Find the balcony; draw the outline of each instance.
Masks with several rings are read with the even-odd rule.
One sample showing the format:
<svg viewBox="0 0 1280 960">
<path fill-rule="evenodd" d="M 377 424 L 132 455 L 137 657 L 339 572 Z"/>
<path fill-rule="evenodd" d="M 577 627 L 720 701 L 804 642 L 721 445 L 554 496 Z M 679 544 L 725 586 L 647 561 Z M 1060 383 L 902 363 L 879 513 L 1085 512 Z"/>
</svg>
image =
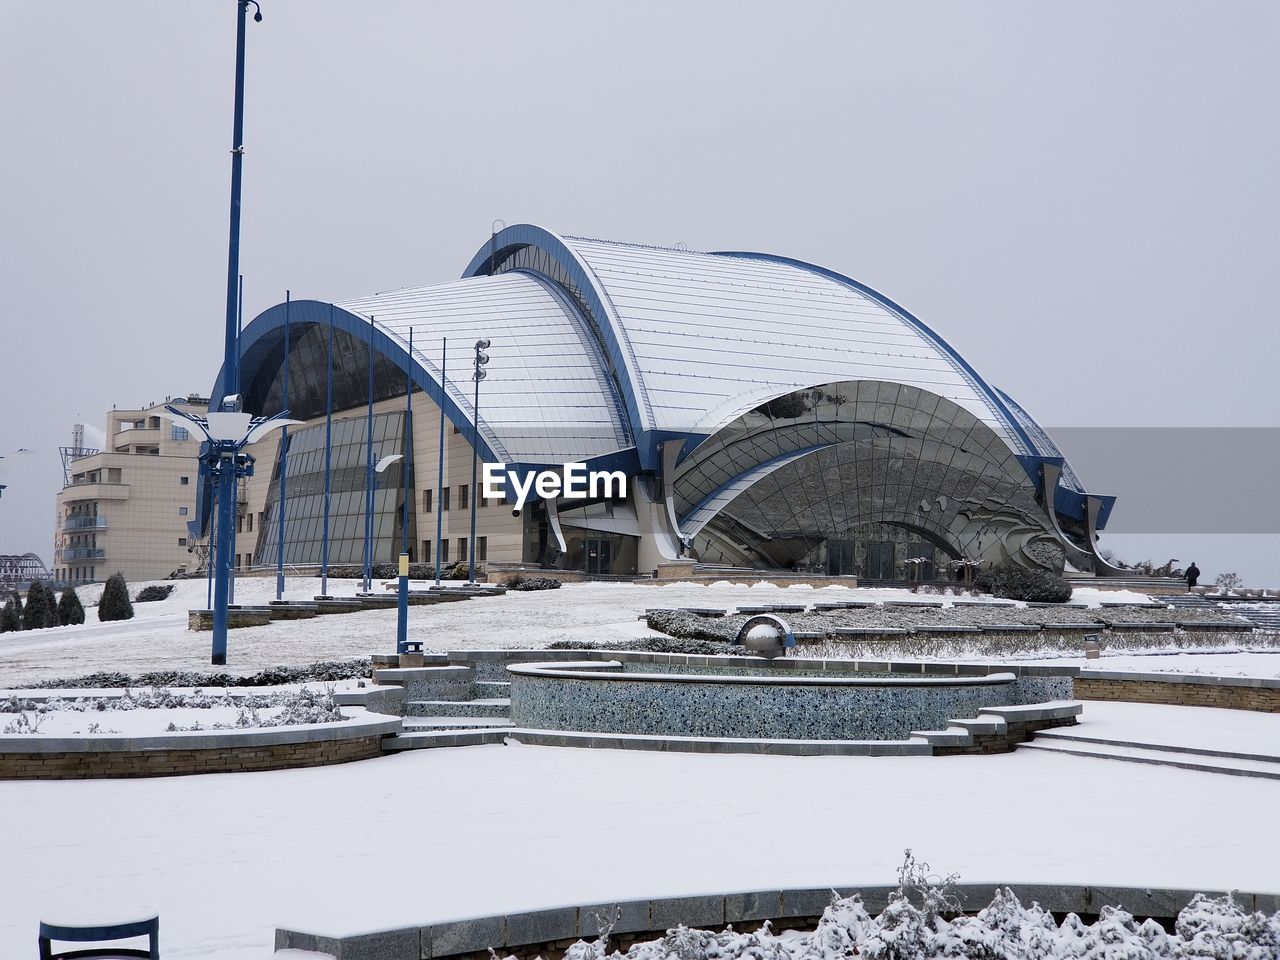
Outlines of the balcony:
<svg viewBox="0 0 1280 960">
<path fill-rule="evenodd" d="M 129 499 L 130 489 L 128 484 L 97 481 L 74 481 L 63 488 L 63 497 L 66 502 L 85 500 L 124 500 Z"/>
<path fill-rule="evenodd" d="M 89 529 L 98 530 L 107 528 L 107 518 L 99 516 L 78 516 L 67 518 L 63 526 L 64 531 L 76 531 Z"/>
<path fill-rule="evenodd" d="M 63 550 L 62 558 L 64 562 L 96 561 L 105 560 L 105 549 L 101 548 L 71 547 Z"/>
</svg>

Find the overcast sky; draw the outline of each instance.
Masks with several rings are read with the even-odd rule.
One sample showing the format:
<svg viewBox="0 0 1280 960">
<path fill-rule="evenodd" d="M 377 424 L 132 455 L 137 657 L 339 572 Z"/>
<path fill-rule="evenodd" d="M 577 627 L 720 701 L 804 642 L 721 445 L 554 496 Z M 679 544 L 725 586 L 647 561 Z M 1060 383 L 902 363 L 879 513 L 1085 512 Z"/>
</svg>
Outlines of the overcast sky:
<svg viewBox="0 0 1280 960">
<path fill-rule="evenodd" d="M 925 3 L 711 2 L 457 3 L 264 0 L 264 23 L 249 25 L 242 265 L 249 318 L 285 295 L 331 300 L 458 277 L 496 219 L 536 222 L 563 233 L 704 249 L 763 250 L 818 263 L 870 283 L 926 321 L 1048 426 L 1280 426 L 1275 296 L 1280 259 L 1279 6 L 1269 2 Z M 222 355 L 235 2 L 0 0 L 0 326 L 0 454 L 25 446 L 38 453 L 0 461 L 0 553 L 52 553 L 54 497 L 62 482 L 57 450 L 79 419 L 101 428 L 107 410 L 210 389 Z M 1236 568 L 1256 582 L 1280 587 L 1277 537 L 1112 539 L 1129 560 L 1193 544 L 1206 575 Z"/>
</svg>

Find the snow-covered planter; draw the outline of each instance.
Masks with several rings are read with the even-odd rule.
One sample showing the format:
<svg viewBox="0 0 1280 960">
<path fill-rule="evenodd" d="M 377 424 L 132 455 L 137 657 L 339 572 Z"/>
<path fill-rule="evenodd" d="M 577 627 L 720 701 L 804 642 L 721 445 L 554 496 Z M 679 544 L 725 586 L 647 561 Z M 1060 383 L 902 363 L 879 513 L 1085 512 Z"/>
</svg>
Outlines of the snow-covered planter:
<svg viewBox="0 0 1280 960">
<path fill-rule="evenodd" d="M 608 950 L 609 927 L 594 941 L 580 940 L 566 951 L 566 960 L 848 960 L 854 957 L 876 960 L 1155 960 L 1276 960 L 1280 955 L 1280 915 L 1245 911 L 1229 895 L 1216 899 L 1199 894 L 1180 912 L 1172 935 L 1152 920 L 1139 921 L 1124 909 L 1104 905 L 1095 924 L 1087 924 L 1072 912 L 1060 923 L 1036 902 L 1025 907 L 1009 888 L 997 888 L 989 905 L 972 916 L 961 913 L 949 889 L 955 878 L 929 878 L 927 864 L 916 863 L 909 853 L 900 875 L 900 884 L 879 916 L 870 915 L 859 896 L 832 899 L 812 933 L 774 932 L 770 922 L 754 933 L 737 932 L 731 926 L 720 933 L 678 926 L 659 939 L 634 944 L 624 952 Z"/>
</svg>

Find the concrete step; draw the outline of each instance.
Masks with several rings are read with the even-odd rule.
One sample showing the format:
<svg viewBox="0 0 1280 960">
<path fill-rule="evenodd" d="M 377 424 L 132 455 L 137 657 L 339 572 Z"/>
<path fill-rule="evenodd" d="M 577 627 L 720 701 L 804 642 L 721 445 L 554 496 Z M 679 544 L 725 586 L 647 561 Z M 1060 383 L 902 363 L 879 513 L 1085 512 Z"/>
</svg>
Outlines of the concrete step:
<svg viewBox="0 0 1280 960">
<path fill-rule="evenodd" d="M 404 717 L 474 717 L 509 718 L 510 702 L 509 698 L 489 698 L 465 701 L 421 700 L 407 701 L 404 705 Z"/>
<path fill-rule="evenodd" d="M 1042 730 L 1034 734 L 1037 741 L 1059 741 L 1089 745 L 1098 744 L 1107 746 L 1169 752 L 1213 758 L 1234 759 L 1280 764 L 1280 743 L 1271 751 L 1265 753 L 1240 751 L 1133 740 L 1126 740 L 1092 737 L 1080 732 L 1083 727 Z"/>
<path fill-rule="evenodd" d="M 509 699 L 511 686 L 510 681 L 475 681 L 473 687 L 478 699 Z"/>
<path fill-rule="evenodd" d="M 405 716 L 402 721 L 404 731 L 449 730 L 469 730 L 510 728 L 514 725 L 509 719 L 493 717 L 426 716 Z"/>
<path fill-rule="evenodd" d="M 1210 773 L 1280 780 L 1280 763 L 1273 762 L 1209 756 L 1203 753 L 1146 747 L 1133 747 L 1094 742 L 1074 742 L 1048 738 L 1041 732 L 1033 740 L 1019 745 L 1018 750 L 1035 750 L 1072 756 L 1165 766 Z"/>
<path fill-rule="evenodd" d="M 383 752 L 493 744 L 503 744 L 505 737 L 505 729 L 471 729 L 469 730 L 445 730 L 401 733 L 383 741 Z"/>
</svg>

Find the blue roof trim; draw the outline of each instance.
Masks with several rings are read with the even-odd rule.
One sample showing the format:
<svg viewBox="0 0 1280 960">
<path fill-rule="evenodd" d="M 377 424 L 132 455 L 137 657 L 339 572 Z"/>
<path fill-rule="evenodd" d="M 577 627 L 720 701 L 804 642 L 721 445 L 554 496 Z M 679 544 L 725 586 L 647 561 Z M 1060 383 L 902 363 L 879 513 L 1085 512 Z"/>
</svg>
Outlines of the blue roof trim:
<svg viewBox="0 0 1280 960">
<path fill-rule="evenodd" d="M 1025 445 L 1025 451 L 1014 452 L 1036 453 L 1037 449 L 1022 426 L 994 390 L 963 357 L 938 334 L 904 308 L 869 286 L 827 268 L 784 256 L 738 251 L 716 251 L 713 255 L 747 259 L 755 259 L 784 264 L 812 272 L 849 287 L 872 299 L 898 316 L 941 351 L 959 373 L 971 382 L 977 391 L 988 400 L 992 410 Z"/>
<path fill-rule="evenodd" d="M 401 369 L 409 373 L 415 386 L 420 388 L 444 411 L 447 418 L 469 436 L 472 425 L 471 416 L 441 386 L 438 367 L 417 351 L 411 359 L 405 342 L 381 329 L 375 321 L 373 335 L 374 349 L 392 361 Z M 244 329 L 241 340 L 242 364 L 240 380 L 242 384 L 256 376 L 270 349 L 282 340 L 285 321 L 285 304 L 278 304 L 262 312 Z M 294 300 L 289 303 L 289 322 L 292 329 L 317 324 L 327 328 L 331 306 L 334 328 L 366 342 L 369 334 L 369 319 L 338 306 L 316 300 Z M 501 443 L 480 418 L 477 453 L 488 462 L 506 463 L 509 458 Z M 212 410 L 222 395 L 223 370 L 220 370 L 214 384 Z"/>
<path fill-rule="evenodd" d="M 501 251 L 515 247 L 531 246 L 542 250 L 554 259 L 579 288 L 592 315 L 590 319 L 600 338 L 621 392 L 630 432 L 639 444 L 641 459 L 644 469 L 656 469 L 658 462 L 656 444 L 651 438 L 654 421 L 637 363 L 623 327 L 604 287 L 590 267 L 564 238 L 543 228 L 530 224 L 516 224 L 500 231 L 492 243 L 484 245 L 471 260 L 463 274 L 463 279 L 491 274 L 491 248 Z"/>
</svg>

